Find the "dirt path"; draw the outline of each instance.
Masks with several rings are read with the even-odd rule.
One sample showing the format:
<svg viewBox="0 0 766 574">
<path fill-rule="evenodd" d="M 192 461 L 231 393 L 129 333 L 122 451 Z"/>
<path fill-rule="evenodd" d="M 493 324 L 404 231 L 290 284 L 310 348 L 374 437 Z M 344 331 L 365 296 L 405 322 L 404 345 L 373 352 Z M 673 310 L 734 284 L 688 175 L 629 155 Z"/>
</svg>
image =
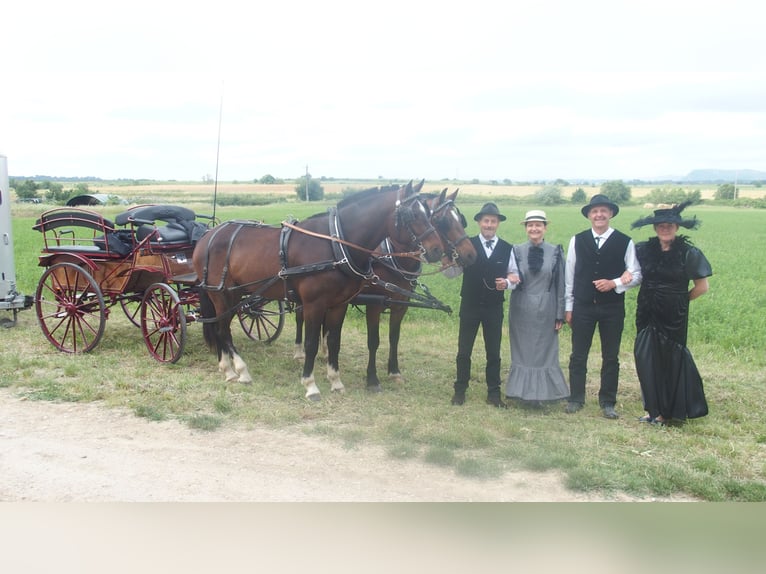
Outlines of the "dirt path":
<svg viewBox="0 0 766 574">
<path fill-rule="evenodd" d="M 488 482 L 462 477 L 449 470 L 417 462 L 390 459 L 380 448 L 364 447 L 349 451 L 324 439 L 273 429 L 194 431 L 175 421 L 150 422 L 124 410 L 106 408 L 95 404 L 34 402 L 17 399 L 7 390 L 0 390 L 0 501 L 466 501 L 558 501 L 635 500 L 626 496 L 604 497 L 575 493 L 564 488 L 558 474 L 514 472 Z"/>
</svg>

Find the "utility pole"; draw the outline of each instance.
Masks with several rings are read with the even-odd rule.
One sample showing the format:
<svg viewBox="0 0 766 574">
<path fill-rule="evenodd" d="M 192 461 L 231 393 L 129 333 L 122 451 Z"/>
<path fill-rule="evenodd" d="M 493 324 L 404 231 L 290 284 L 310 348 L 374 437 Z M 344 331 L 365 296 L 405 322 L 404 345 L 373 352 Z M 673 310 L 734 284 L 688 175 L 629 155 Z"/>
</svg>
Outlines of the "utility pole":
<svg viewBox="0 0 766 574">
<path fill-rule="evenodd" d="M 306 198 L 305 196 L 307 203 L 309 200 L 309 176 L 308 165 L 306 165 L 306 193 L 305 191 L 306 196 Z"/>
</svg>

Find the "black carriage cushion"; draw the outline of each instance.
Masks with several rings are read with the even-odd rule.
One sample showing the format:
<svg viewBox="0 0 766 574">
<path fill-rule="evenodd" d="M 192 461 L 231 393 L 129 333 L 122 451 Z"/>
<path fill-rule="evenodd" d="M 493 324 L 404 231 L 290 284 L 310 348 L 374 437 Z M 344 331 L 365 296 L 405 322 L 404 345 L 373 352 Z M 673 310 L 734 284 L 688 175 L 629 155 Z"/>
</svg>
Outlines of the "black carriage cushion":
<svg viewBox="0 0 766 574">
<path fill-rule="evenodd" d="M 191 240 L 186 229 L 177 223 L 168 223 L 168 225 L 156 227 L 154 225 L 146 224 L 140 225 L 136 231 L 136 237 L 138 241 L 142 241 L 157 229 L 157 235 L 150 240 L 151 243 L 166 244 L 177 244 L 190 243 Z"/>
<path fill-rule="evenodd" d="M 127 256 L 132 252 L 133 248 L 129 231 L 126 235 L 125 230 L 118 230 L 118 231 L 106 234 L 106 242 L 104 242 L 104 236 L 101 236 L 94 238 L 94 244 L 101 250 L 106 250 L 107 244 L 109 252 L 118 254 L 122 256 Z"/>
<path fill-rule="evenodd" d="M 152 222 L 159 220 L 167 222 L 182 221 L 195 221 L 196 215 L 194 211 L 186 207 L 170 205 L 145 205 L 132 208 L 117 215 L 114 221 L 119 225 L 125 225 L 129 223 L 133 220 L 137 220 L 145 222 Z"/>
</svg>

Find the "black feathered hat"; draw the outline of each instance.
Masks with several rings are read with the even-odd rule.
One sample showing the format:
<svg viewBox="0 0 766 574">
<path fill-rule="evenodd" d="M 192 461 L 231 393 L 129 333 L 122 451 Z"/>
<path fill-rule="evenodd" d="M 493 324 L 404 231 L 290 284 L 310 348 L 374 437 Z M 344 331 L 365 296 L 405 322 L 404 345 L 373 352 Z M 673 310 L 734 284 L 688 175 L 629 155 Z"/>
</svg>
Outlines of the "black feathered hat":
<svg viewBox="0 0 766 574">
<path fill-rule="evenodd" d="M 653 215 L 642 218 L 632 223 L 631 228 L 638 228 L 647 225 L 653 225 L 661 223 L 673 223 L 688 229 L 694 229 L 700 226 L 700 221 L 695 217 L 688 219 L 683 219 L 680 214 L 684 209 L 693 203 L 692 201 L 686 201 L 668 208 L 664 208 L 655 210 Z"/>
</svg>

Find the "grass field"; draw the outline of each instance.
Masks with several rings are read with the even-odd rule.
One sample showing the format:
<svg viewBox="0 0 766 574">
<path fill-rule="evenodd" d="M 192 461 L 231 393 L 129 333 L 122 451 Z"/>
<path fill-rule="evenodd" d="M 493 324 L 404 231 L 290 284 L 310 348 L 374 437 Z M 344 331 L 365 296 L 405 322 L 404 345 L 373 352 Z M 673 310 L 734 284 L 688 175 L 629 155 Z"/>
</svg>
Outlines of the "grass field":
<svg viewBox="0 0 766 574">
<path fill-rule="evenodd" d="M 766 429 L 761 403 L 766 377 L 766 335 L 762 310 L 766 300 L 760 272 L 766 265 L 766 212 L 703 204 L 688 209 L 702 220 L 702 229 L 688 233 L 710 260 L 714 271 L 708 294 L 691 304 L 689 345 L 704 378 L 711 414 L 678 427 L 654 428 L 635 421 L 642 412 L 639 387 L 633 364 L 635 290 L 628 293 L 626 326 L 622 347 L 618 421 L 603 420 L 597 406 L 598 345 L 592 350 L 586 410 L 566 416 L 561 405 L 536 412 L 515 407 L 504 413 L 490 409 L 483 402 L 483 354 L 480 340 L 474 354 L 474 375 L 465 408 L 450 407 L 458 317 L 437 311 L 411 309 L 404 321 L 400 360 L 406 381 L 400 385 L 383 381 L 386 392 L 372 396 L 365 392 L 366 343 L 363 314 L 351 308 L 343 332 L 341 372 L 347 391 L 343 396 L 331 395 L 324 377 L 317 378 L 324 399 L 318 405 L 304 400 L 299 365 L 292 360 L 293 320 L 289 315 L 281 337 L 269 346 L 252 343 L 235 327 L 235 339 L 256 381 L 250 386 L 224 383 L 212 353 L 204 346 L 200 325 L 190 324 L 185 355 L 176 365 L 161 365 L 150 360 L 138 330 L 127 322 L 119 308 L 112 309 L 101 345 L 88 355 L 68 356 L 57 352 L 42 336 L 32 309 L 20 313 L 18 326 L 2 333 L 9 343 L 0 357 L 0 384 L 35 400 L 95 401 L 124 406 L 149 419 L 177 418 L 196 428 L 213 430 L 224 425 L 261 425 L 295 428 L 341 442 L 351 449 L 363 449 L 366 444 L 383 444 L 392 457 L 415 458 L 488 481 L 511 469 L 562 470 L 571 489 L 627 492 L 647 496 L 683 493 L 703 500 L 766 501 Z M 13 205 L 17 282 L 22 293 L 33 294 L 43 269 L 36 265 L 42 237 L 30 228 L 45 205 Z M 260 219 L 270 223 L 323 211 L 332 202 L 296 203 L 291 189 L 283 190 L 284 201 L 256 207 L 224 207 L 217 210 L 219 219 Z M 115 193 L 132 200 L 185 203 L 201 212 L 210 212 L 203 190 L 171 185 L 167 190 L 142 187 L 134 196 L 125 189 Z M 551 220 L 547 240 L 565 245 L 572 234 L 588 227 L 577 204 L 545 208 Z M 522 194 L 492 196 L 508 216 L 499 234 L 512 243 L 525 240 L 520 222 L 525 210 L 537 207 L 521 201 Z M 434 295 L 455 309 L 459 307 L 459 280 L 449 280 L 427 267 L 423 280 Z M 472 218 L 488 195 L 467 185 L 458 195 L 458 205 L 470 221 L 469 234 L 477 233 Z M 630 223 L 650 210 L 627 205 L 613 221 L 614 226 L 630 234 Z M 560 360 L 565 368 L 570 350 L 569 330 L 563 329 Z M 506 335 L 502 368 L 507 372 L 510 356 Z M 650 228 L 631 233 L 636 241 L 650 237 Z M 386 344 L 378 354 L 379 370 L 385 370 Z M 99 208 L 112 217 L 121 207 Z M 435 182 L 426 189 L 440 189 L 446 185 Z M 236 193 L 220 186 L 219 193 Z"/>
</svg>

